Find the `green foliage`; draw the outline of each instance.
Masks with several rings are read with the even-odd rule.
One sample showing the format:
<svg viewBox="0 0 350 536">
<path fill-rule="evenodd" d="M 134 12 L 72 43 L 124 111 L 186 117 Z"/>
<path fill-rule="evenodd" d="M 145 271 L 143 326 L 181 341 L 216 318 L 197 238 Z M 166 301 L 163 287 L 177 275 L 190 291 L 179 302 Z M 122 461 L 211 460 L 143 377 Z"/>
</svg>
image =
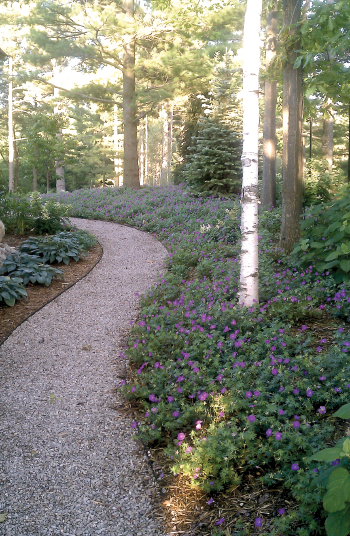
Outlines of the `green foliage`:
<svg viewBox="0 0 350 536">
<path fill-rule="evenodd" d="M 51 283 L 53 278 L 57 278 L 63 271 L 43 263 L 41 257 L 34 255 L 30 255 L 26 253 L 20 253 L 18 254 L 11 254 L 7 256 L 0 267 L 0 275 L 7 275 L 13 278 L 21 278 L 25 286 L 28 282 L 42 284 L 48 287 Z"/>
<path fill-rule="evenodd" d="M 240 191 L 241 185 L 241 144 L 235 132 L 227 126 L 218 122 L 215 118 L 204 117 L 199 121 L 198 130 L 198 134 L 194 138 L 194 143 L 190 150 L 190 155 L 188 159 L 188 163 L 185 167 L 183 175 L 188 186 L 195 191 L 209 195 L 216 194 L 236 194 Z"/>
<path fill-rule="evenodd" d="M 22 279 L 17 277 L 12 277 L 4 276 L 0 275 L 0 303 L 3 302 L 9 306 L 15 306 L 15 301 L 28 296 L 24 287 Z"/>
<path fill-rule="evenodd" d="M 296 265 L 308 267 L 312 263 L 318 272 L 330 271 L 337 282 L 350 281 L 350 214 L 349 210 L 350 196 L 350 191 L 348 187 L 345 187 L 340 195 L 333 202 L 325 204 L 321 204 L 311 207 L 305 218 L 301 223 L 302 234 L 301 238 L 294 248 L 292 254 L 294 260 Z"/>
<path fill-rule="evenodd" d="M 332 467 L 321 472 L 321 474 L 315 479 L 314 484 L 325 485 L 327 490 L 323 498 L 323 506 L 328 514 L 325 525 L 327 536 L 347 536 L 350 532 L 350 475 L 349 471 L 350 467 L 350 439 L 346 437 L 337 442 L 335 447 L 324 449 L 314 454 L 310 459 L 320 462 L 332 462 Z M 346 404 L 336 411 L 333 416 L 348 420 L 350 416 L 350 404 Z"/>
<path fill-rule="evenodd" d="M 76 239 L 78 243 L 81 247 L 83 251 L 86 251 L 90 249 L 97 244 L 97 240 L 96 237 L 89 232 L 85 230 L 84 230 L 79 229 L 72 232 L 61 232 L 60 235 L 63 238 L 72 238 Z"/>
<path fill-rule="evenodd" d="M 0 213 L 7 232 L 22 235 L 30 232 L 34 232 L 40 234 L 57 232 L 69 226 L 68 216 L 70 207 L 62 205 L 52 198 L 43 200 L 39 193 L 35 192 L 29 195 L 25 195 L 16 193 L 8 193 L 0 196 Z"/>
<path fill-rule="evenodd" d="M 72 259 L 78 261 L 87 254 L 83 253 L 83 248 L 78 238 L 75 237 L 73 233 L 62 232 L 53 236 L 39 237 L 30 237 L 21 244 L 20 249 L 21 252 L 39 256 L 45 264 L 47 262 L 52 263 L 56 262 L 68 265 Z"/>
</svg>

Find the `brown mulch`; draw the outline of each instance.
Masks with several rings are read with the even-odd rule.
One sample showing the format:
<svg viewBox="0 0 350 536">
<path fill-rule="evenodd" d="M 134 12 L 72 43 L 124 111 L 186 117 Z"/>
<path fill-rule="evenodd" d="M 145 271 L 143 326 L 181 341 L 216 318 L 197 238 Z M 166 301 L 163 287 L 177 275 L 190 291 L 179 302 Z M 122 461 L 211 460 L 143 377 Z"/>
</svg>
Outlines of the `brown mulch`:
<svg viewBox="0 0 350 536">
<path fill-rule="evenodd" d="M 67 266 L 63 263 L 53 265 L 63 271 L 62 279 L 53 280 L 52 284 L 48 288 L 44 285 L 34 284 L 29 283 L 26 287 L 28 298 L 17 302 L 12 308 L 2 303 L 0 305 L 0 345 L 4 342 L 14 329 L 35 312 L 41 308 L 47 303 L 63 292 L 85 276 L 99 261 L 102 257 L 103 251 L 101 246 L 97 244 L 87 252 L 87 256 L 77 262 L 73 261 Z M 10 247 L 16 247 L 28 237 L 18 237 L 10 235 L 6 235 L 4 240 Z"/>
</svg>

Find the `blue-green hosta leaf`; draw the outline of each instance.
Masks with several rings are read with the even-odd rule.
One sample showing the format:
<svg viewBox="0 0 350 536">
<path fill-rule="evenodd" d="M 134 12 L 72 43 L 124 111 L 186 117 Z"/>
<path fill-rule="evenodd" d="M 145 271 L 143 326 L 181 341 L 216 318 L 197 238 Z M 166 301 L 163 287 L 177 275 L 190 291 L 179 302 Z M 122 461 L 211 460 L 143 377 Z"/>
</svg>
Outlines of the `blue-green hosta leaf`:
<svg viewBox="0 0 350 536">
<path fill-rule="evenodd" d="M 327 536 L 348 536 L 350 529 L 350 505 L 347 505 L 343 510 L 329 514 L 326 520 L 325 525 Z"/>
<path fill-rule="evenodd" d="M 350 498 L 350 476 L 348 471 L 345 468 L 341 467 L 333 471 L 328 480 L 327 485 L 328 490 L 324 497 L 323 501 L 323 505 L 326 511 L 331 512 L 335 512 L 344 509 L 346 505 L 346 503 Z"/>
</svg>

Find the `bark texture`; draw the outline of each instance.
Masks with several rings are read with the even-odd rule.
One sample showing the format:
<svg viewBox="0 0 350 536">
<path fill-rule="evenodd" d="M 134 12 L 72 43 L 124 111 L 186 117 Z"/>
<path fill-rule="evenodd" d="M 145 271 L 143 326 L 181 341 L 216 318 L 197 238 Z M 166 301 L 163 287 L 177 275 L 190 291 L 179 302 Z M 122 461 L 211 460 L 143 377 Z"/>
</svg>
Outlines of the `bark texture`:
<svg viewBox="0 0 350 536">
<path fill-rule="evenodd" d="M 294 69 L 293 65 L 297 55 L 296 50 L 300 49 L 300 42 L 297 41 L 290 52 L 283 69 L 283 175 L 282 198 L 282 219 L 280 241 L 280 245 L 288 254 L 300 236 L 300 218 L 302 211 L 303 179 L 302 127 L 303 113 L 302 67 Z M 296 24 L 301 19 L 301 0 L 283 0 L 283 21 L 285 27 Z M 290 32 L 296 32 L 296 28 L 291 28 Z"/>
<path fill-rule="evenodd" d="M 65 174 L 64 165 L 61 160 L 55 160 L 56 182 L 56 191 L 58 192 L 66 190 L 65 183 Z M 59 114 L 60 108 L 58 102 L 59 96 L 59 92 L 58 88 L 54 87 L 54 98 L 55 102 L 54 111 L 55 114 Z M 53 66 L 53 73 L 54 83 L 58 85 L 59 67 L 57 64 L 56 60 L 52 60 Z M 61 131 L 57 134 L 57 138 L 62 142 L 62 129 L 59 130 Z"/>
<path fill-rule="evenodd" d="M 241 204 L 242 202 L 241 233 L 242 239 L 240 265 L 240 284 L 239 303 L 249 306 L 259 301 L 258 283 L 258 192 L 258 149 L 259 127 L 259 104 L 258 100 L 259 92 L 260 42 L 260 23 L 262 7 L 262 0 L 248 0 L 246 11 L 244 29 L 243 60 L 243 143 L 242 160 L 243 174 Z"/>
<path fill-rule="evenodd" d="M 13 124 L 13 61 L 11 57 L 9 57 L 9 76 L 8 99 L 8 134 L 9 156 L 9 192 L 14 191 L 14 147 Z"/>
<path fill-rule="evenodd" d="M 160 185 L 164 185 L 168 184 L 168 175 L 169 153 L 169 118 L 168 113 L 167 106 L 164 106 L 162 113 L 163 124 L 162 147 L 162 156 L 160 178 Z"/>
<path fill-rule="evenodd" d="M 33 181 L 32 185 L 33 191 L 37 191 L 37 171 L 35 167 L 33 167 Z"/>
<path fill-rule="evenodd" d="M 263 208 L 268 208 L 275 207 L 276 203 L 276 114 L 277 92 L 277 86 L 276 81 L 265 81 L 265 106 L 263 132 L 263 169 L 262 180 L 261 201 Z M 277 18 L 278 14 L 277 10 L 268 12 L 266 30 L 266 68 L 268 68 L 276 54 Z"/>
<path fill-rule="evenodd" d="M 323 158 L 327 161 L 327 168 L 329 173 L 332 173 L 333 163 L 333 151 L 334 143 L 333 139 L 334 127 L 334 121 L 332 113 L 333 111 L 332 100 L 328 98 L 327 103 L 327 109 L 323 115 L 323 122 L 322 145 L 322 154 Z"/>
<path fill-rule="evenodd" d="M 114 106 L 114 151 L 115 155 L 114 162 L 114 173 L 115 171 L 114 186 L 119 187 L 123 185 L 122 165 L 122 161 L 119 157 L 120 143 L 119 129 L 118 108 L 116 104 Z"/>
<path fill-rule="evenodd" d="M 131 30 L 124 35 L 124 57 L 123 80 L 123 111 L 124 133 L 124 177 L 123 182 L 124 186 L 136 189 L 140 188 L 139 176 L 138 155 L 137 125 L 136 116 L 136 95 L 135 72 L 135 38 Z M 123 8 L 127 17 L 130 21 L 130 26 L 132 26 L 134 15 L 134 0 L 123 0 Z"/>
</svg>

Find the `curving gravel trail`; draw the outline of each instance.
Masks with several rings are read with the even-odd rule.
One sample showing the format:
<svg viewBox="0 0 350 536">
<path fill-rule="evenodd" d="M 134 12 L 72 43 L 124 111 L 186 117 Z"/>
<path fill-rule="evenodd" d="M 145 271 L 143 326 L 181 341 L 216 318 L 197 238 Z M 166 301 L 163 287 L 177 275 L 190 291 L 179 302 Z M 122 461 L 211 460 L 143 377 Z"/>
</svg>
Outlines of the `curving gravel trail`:
<svg viewBox="0 0 350 536">
<path fill-rule="evenodd" d="M 161 526 L 152 518 L 151 503 L 155 490 L 153 479 L 144 455 L 132 438 L 131 419 L 112 408 L 119 402 L 114 390 L 124 373 L 125 363 L 119 356 L 122 336 L 130 327 L 130 321 L 136 319 L 138 312 L 138 300 L 134 293 L 142 294 L 158 280 L 167 251 L 163 245 L 150 235 L 135 229 L 109 222 L 71 219 L 78 227 L 89 230 L 97 236 L 104 250 L 103 258 L 90 274 L 19 326 L 0 349 L 0 536 L 97 536 L 162 536 Z M 1 522 L 1 513 L 7 513 L 6 521 Z"/>
</svg>

